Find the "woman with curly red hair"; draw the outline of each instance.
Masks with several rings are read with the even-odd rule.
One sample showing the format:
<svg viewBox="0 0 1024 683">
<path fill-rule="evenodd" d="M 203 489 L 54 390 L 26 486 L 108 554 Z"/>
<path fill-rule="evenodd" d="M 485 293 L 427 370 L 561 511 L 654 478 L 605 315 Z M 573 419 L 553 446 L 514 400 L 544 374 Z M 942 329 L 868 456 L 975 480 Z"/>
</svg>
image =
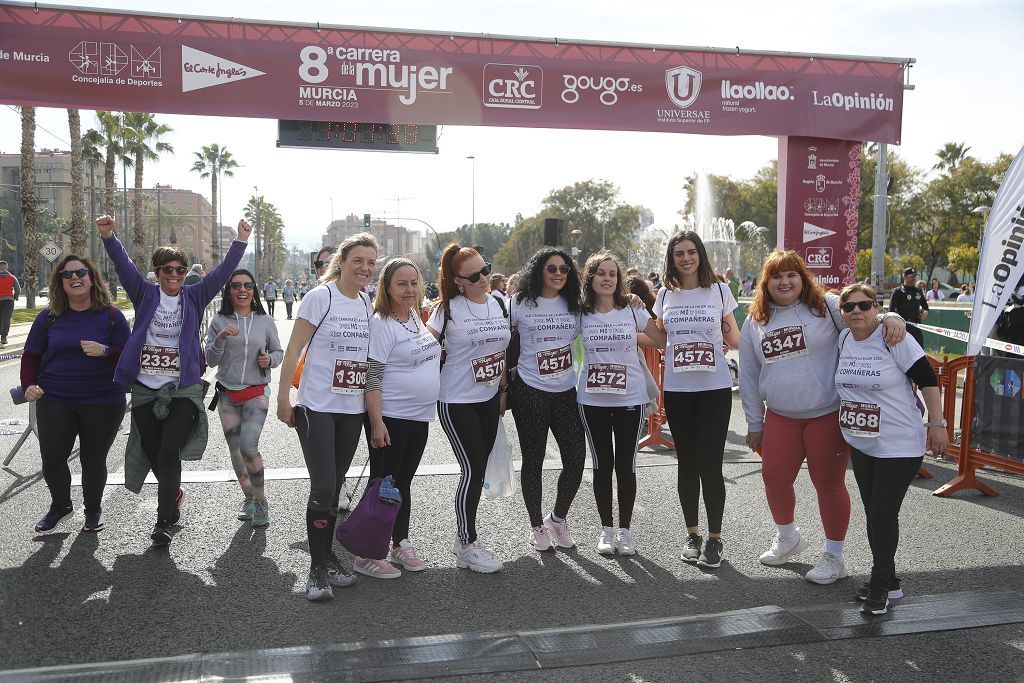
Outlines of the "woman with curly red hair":
<svg viewBox="0 0 1024 683">
<path fill-rule="evenodd" d="M 840 331 L 846 327 L 839 312 L 839 296 L 824 291 L 796 252 L 775 250 L 765 261 L 740 338 L 740 385 L 743 407 L 748 425 L 747 444 L 762 455 L 762 475 L 768 503 L 778 532 L 770 548 L 760 555 L 760 561 L 767 566 L 780 566 L 809 547 L 795 523 L 795 480 L 805 459 L 818 497 L 818 506 L 826 538 L 820 559 L 804 578 L 814 583 L 829 584 L 847 576 L 843 554 L 844 541 L 850 518 L 850 499 L 845 480 L 850 455 L 838 421 L 839 399 L 834 380 L 838 360 L 837 343 Z M 893 314 L 885 321 L 887 342 L 896 343 L 905 334 L 905 324 Z"/>
</svg>

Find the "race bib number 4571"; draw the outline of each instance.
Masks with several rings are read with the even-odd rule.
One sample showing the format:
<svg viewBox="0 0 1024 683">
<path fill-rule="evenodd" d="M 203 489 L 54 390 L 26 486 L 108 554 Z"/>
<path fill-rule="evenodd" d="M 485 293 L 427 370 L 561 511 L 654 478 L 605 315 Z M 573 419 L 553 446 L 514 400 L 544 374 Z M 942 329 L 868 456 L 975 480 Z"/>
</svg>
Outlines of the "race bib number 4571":
<svg viewBox="0 0 1024 683">
<path fill-rule="evenodd" d="M 840 425 L 842 430 L 853 436 L 872 438 L 878 437 L 880 432 L 880 416 L 881 410 L 879 406 L 871 403 L 842 400 L 840 411 Z"/>
<path fill-rule="evenodd" d="M 585 389 L 587 393 L 625 394 L 627 390 L 627 368 L 626 364 L 602 363 L 594 363 L 587 366 L 586 385 Z"/>
<path fill-rule="evenodd" d="M 562 377 L 571 371 L 572 367 L 572 358 L 571 347 L 567 345 L 561 348 L 539 351 L 537 353 L 538 373 L 541 380 L 553 380 Z"/>
</svg>

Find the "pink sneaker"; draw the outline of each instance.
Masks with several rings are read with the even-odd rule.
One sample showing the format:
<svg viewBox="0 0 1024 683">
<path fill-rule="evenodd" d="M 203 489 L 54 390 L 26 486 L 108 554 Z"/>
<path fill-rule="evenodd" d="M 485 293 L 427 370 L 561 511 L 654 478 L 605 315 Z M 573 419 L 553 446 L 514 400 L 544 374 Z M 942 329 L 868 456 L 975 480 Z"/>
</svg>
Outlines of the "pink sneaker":
<svg viewBox="0 0 1024 683">
<path fill-rule="evenodd" d="M 531 539 L 533 547 L 538 551 L 542 552 L 547 551 L 552 549 L 552 544 L 546 527 L 541 526 L 539 527 L 534 527 L 531 532 Z"/>
<path fill-rule="evenodd" d="M 375 578 L 386 579 L 394 579 L 401 577 L 401 570 L 393 566 L 386 561 L 359 557 L 356 557 L 353 567 L 354 571 L 361 574 Z"/>
<path fill-rule="evenodd" d="M 392 548 L 389 559 L 391 563 L 400 565 L 408 571 L 416 572 L 423 571 L 426 567 L 426 563 L 417 557 L 416 550 L 407 539 L 402 540 L 397 548 Z"/>
<path fill-rule="evenodd" d="M 576 544 L 568 528 L 566 521 L 559 522 L 555 522 L 550 513 L 544 518 L 543 523 L 551 537 L 555 546 L 562 548 L 573 548 Z"/>
</svg>

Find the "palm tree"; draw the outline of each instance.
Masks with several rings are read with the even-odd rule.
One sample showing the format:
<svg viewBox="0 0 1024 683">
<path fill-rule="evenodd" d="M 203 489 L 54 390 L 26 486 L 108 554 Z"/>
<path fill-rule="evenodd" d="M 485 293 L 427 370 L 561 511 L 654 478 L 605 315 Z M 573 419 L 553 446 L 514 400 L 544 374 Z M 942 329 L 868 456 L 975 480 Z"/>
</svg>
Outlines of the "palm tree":
<svg viewBox="0 0 1024 683">
<path fill-rule="evenodd" d="M 84 255 L 86 251 L 86 242 L 84 200 L 83 183 L 83 145 L 81 133 L 81 121 L 79 109 L 68 109 L 69 128 L 71 144 L 71 212 L 69 231 L 71 239 L 71 249 L 74 254 Z"/>
<path fill-rule="evenodd" d="M 35 133 L 35 107 L 21 107 L 22 125 L 21 164 L 20 173 L 21 208 L 23 221 L 24 266 L 23 271 L 28 308 L 33 308 L 35 303 L 38 251 L 39 247 L 36 226 L 37 215 L 36 211 L 34 159 Z"/>
<path fill-rule="evenodd" d="M 144 164 L 146 160 L 157 161 L 161 152 L 173 153 L 173 148 L 169 143 L 160 142 L 159 138 L 173 131 L 169 126 L 157 122 L 153 114 L 134 112 L 124 114 L 125 142 L 125 152 L 133 156 L 135 172 L 133 202 L 132 244 L 131 253 L 133 261 L 137 264 L 145 264 L 145 252 L 142 193 Z"/>
<path fill-rule="evenodd" d="M 942 148 L 935 153 L 939 160 L 932 168 L 940 171 L 952 171 L 969 156 L 966 155 L 970 148 L 966 143 L 954 143 L 950 142 L 945 144 Z"/>
<path fill-rule="evenodd" d="M 220 223 L 218 212 L 218 200 L 219 178 L 221 174 L 233 177 L 232 169 L 239 166 L 228 150 L 215 143 L 210 145 L 204 145 L 199 152 L 194 153 L 196 158 L 191 170 L 200 174 L 201 178 L 211 177 L 212 224 L 214 239 L 212 254 L 214 262 L 219 262 L 221 256 Z"/>
<path fill-rule="evenodd" d="M 88 173 L 90 192 L 89 201 L 92 208 L 91 218 L 95 219 L 95 188 L 93 184 L 95 176 L 94 171 L 96 164 L 104 164 L 104 155 L 102 150 L 104 146 L 102 135 L 94 129 L 90 129 L 81 138 L 81 155 L 83 162 L 88 164 Z M 89 236 L 90 254 L 93 261 L 98 263 L 97 258 L 98 237 L 96 231 L 86 230 L 86 234 Z"/>
<path fill-rule="evenodd" d="M 116 191 L 115 176 L 116 164 L 119 159 L 125 166 L 131 166 L 134 161 L 124 153 L 124 129 L 121 115 L 110 111 L 98 110 L 96 114 L 99 125 L 99 130 L 92 129 L 87 134 L 94 146 L 104 148 L 104 178 L 105 196 L 103 209 L 105 214 L 114 216 L 116 211 Z"/>
</svg>

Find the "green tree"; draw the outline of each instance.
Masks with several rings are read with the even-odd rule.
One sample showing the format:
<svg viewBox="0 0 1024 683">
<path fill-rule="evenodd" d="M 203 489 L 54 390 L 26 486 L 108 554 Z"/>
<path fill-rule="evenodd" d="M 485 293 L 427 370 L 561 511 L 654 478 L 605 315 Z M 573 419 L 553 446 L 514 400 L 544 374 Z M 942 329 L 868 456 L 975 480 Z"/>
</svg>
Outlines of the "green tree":
<svg viewBox="0 0 1024 683">
<path fill-rule="evenodd" d="M 153 114 L 137 112 L 130 112 L 123 115 L 125 153 L 132 157 L 134 167 L 133 218 L 131 248 L 132 259 L 138 266 L 145 263 L 145 237 L 142 196 L 144 165 L 145 161 L 157 161 L 160 153 L 173 153 L 173 147 L 159 139 L 173 131 L 169 126 L 157 122 Z"/>
<path fill-rule="evenodd" d="M 512 229 L 506 242 L 499 248 L 494 257 L 494 267 L 506 274 L 516 273 L 543 244 L 544 222 L 545 217 L 555 217 L 542 212 L 534 216 L 526 217 L 517 214 L 517 221 Z"/>
<path fill-rule="evenodd" d="M 939 160 L 933 167 L 933 170 L 944 171 L 952 171 L 968 157 L 967 153 L 970 149 L 965 142 L 961 143 L 947 142 L 941 149 L 937 150 L 936 155 Z"/>
<path fill-rule="evenodd" d="M 283 267 L 283 262 L 286 255 L 286 249 L 284 245 L 284 223 L 276 206 L 261 196 L 251 196 L 242 212 L 246 219 L 254 228 L 254 239 L 257 246 L 254 271 L 258 280 L 273 276 Z"/>
<path fill-rule="evenodd" d="M 84 182 L 83 151 L 80 111 L 76 109 L 67 109 L 71 147 L 71 213 L 69 229 L 72 253 L 85 256 L 87 244 L 85 226 L 84 194 L 83 187 Z"/>
<path fill-rule="evenodd" d="M 867 248 L 858 250 L 856 258 L 856 277 L 860 279 L 871 277 L 871 263 L 873 251 L 872 248 Z M 884 277 L 888 277 L 892 275 L 896 272 L 895 264 L 892 256 L 888 253 L 884 253 Z"/>
<path fill-rule="evenodd" d="M 212 223 L 215 236 L 213 250 L 213 261 L 220 261 L 220 221 L 218 215 L 218 207 L 219 181 L 221 175 L 233 176 L 232 169 L 237 168 L 238 164 L 232 156 L 231 152 L 215 143 L 209 145 L 204 145 L 199 152 L 195 152 L 195 159 L 191 170 L 199 174 L 201 178 L 211 178 Z"/>
<path fill-rule="evenodd" d="M 948 263 L 950 271 L 955 274 L 967 274 L 974 278 L 976 278 L 980 257 L 980 253 L 977 247 L 973 245 L 956 245 L 950 248 L 948 256 Z"/>
<path fill-rule="evenodd" d="M 887 221 L 886 240 L 887 250 L 901 252 L 912 251 L 914 247 L 912 233 L 914 226 L 921 222 L 920 205 L 916 198 L 923 185 L 923 173 L 910 165 L 890 149 L 887 155 L 889 182 L 887 205 Z M 858 245 L 861 249 L 871 247 L 873 235 L 875 178 L 877 174 L 877 145 L 873 143 L 864 143 L 861 165 L 861 182 L 859 200 L 859 222 Z"/>
<path fill-rule="evenodd" d="M 27 305 L 30 309 L 35 306 L 36 283 L 39 242 L 37 230 L 37 201 L 35 195 L 35 107 L 23 106 L 21 110 L 22 136 L 20 166 L 20 186 L 22 220 L 24 239 L 24 255 L 23 275 L 25 283 Z"/>
<path fill-rule="evenodd" d="M 110 111 L 98 110 L 96 114 L 98 123 L 98 129 L 92 129 L 86 134 L 89 141 L 89 145 L 104 149 L 104 214 L 114 216 L 116 211 L 116 189 L 115 178 L 116 162 L 121 161 L 124 166 L 131 166 L 133 161 L 124 151 L 125 130 L 122 124 L 122 114 Z"/>
</svg>

